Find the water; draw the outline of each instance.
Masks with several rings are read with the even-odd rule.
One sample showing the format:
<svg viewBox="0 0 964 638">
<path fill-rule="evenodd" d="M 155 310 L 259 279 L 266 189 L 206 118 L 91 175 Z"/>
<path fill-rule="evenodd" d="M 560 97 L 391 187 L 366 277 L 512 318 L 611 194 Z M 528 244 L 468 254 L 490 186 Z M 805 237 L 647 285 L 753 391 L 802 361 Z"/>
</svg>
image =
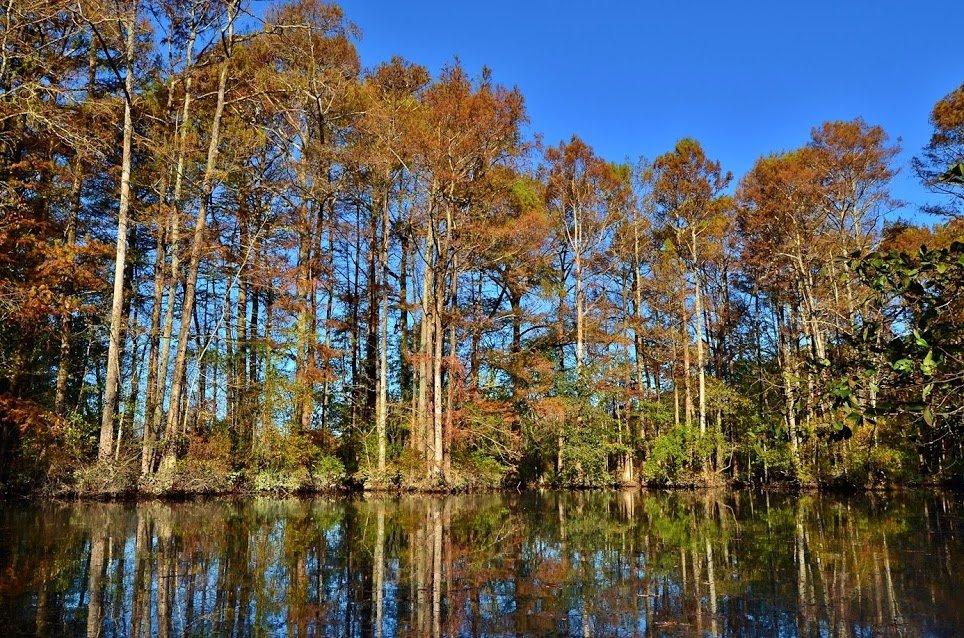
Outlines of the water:
<svg viewBox="0 0 964 638">
<path fill-rule="evenodd" d="M 549 635 L 630 636 L 964 636 L 964 525 L 958 494 L 867 495 L 851 497 L 739 493 L 665 492 L 598 492 L 594 493 L 495 494 L 441 497 L 208 500 L 183 503 L 0 503 L 0 634 L 7 636 L 274 635 L 323 636 Z"/>
</svg>

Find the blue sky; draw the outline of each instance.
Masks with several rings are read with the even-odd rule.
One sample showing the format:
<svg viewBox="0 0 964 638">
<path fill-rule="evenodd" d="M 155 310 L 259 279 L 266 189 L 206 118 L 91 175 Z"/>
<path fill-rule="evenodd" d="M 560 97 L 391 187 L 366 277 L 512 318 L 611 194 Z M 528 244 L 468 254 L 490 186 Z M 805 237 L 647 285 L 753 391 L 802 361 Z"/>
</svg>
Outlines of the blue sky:
<svg viewBox="0 0 964 638">
<path fill-rule="evenodd" d="M 964 81 L 964 7 L 952 2 L 879 1 L 715 2 L 571 2 L 490 0 L 486 2 L 343 0 L 346 15 L 363 31 L 358 46 L 364 66 L 372 66 L 396 53 L 436 71 L 457 56 L 472 73 L 488 65 L 499 83 L 518 86 L 525 96 L 533 132 L 541 132 L 550 145 L 576 132 L 612 161 L 655 156 L 684 136 L 693 136 L 739 178 L 759 155 L 795 147 L 806 141 L 811 127 L 825 120 L 862 116 L 902 140 L 901 173 L 894 182 L 894 195 L 912 203 L 900 215 L 912 217 L 917 204 L 927 197 L 905 164 L 929 138 L 928 116 L 933 103 Z"/>
</svg>

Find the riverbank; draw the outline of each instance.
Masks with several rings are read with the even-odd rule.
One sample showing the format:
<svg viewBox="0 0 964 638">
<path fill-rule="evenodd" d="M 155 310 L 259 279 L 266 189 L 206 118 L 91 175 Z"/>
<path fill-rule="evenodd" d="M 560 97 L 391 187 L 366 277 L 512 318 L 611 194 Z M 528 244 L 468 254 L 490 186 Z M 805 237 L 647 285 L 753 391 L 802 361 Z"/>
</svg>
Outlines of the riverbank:
<svg viewBox="0 0 964 638">
<path fill-rule="evenodd" d="M 455 457 L 443 477 L 427 478 L 425 466 L 403 454 L 391 459 L 382 472 L 370 466 L 354 467 L 319 446 L 296 446 L 290 443 L 266 447 L 242 463 L 233 461 L 227 447 L 191 447 L 182 456 L 161 458 L 147 473 L 142 472 L 140 451 L 132 447 L 111 460 L 95 460 L 65 455 L 48 455 L 54 462 L 15 474 L 16 480 L 0 480 L 0 494 L 38 498 L 81 499 L 179 499 L 215 495 L 278 495 L 374 492 L 434 494 L 549 489 L 573 490 L 638 488 L 657 489 L 763 489 L 789 491 L 860 492 L 962 486 L 962 481 L 956 473 L 927 474 L 905 467 L 900 471 L 874 463 L 770 465 L 751 473 L 715 459 L 694 463 L 693 469 L 676 465 L 670 473 L 654 457 L 629 467 L 620 464 L 619 456 L 592 466 L 577 462 L 561 474 L 543 459 L 508 465 L 467 457 Z"/>
<path fill-rule="evenodd" d="M 368 482 L 352 479 L 325 482 L 316 478 L 298 482 L 293 478 L 273 482 L 258 478 L 250 479 L 239 473 L 230 481 L 204 482 L 196 477 L 186 482 L 177 478 L 154 476 L 134 484 L 117 484 L 107 480 L 99 484 L 91 484 L 89 473 L 82 484 L 55 483 L 19 489 L 0 486 L 0 496 L 31 500 L 49 498 L 68 500 L 106 501 L 187 500 L 214 497 L 271 497 L 379 494 L 398 496 L 405 495 L 439 495 L 530 492 L 547 490 L 568 492 L 641 490 L 652 491 L 763 491 L 785 493 L 874 493 L 939 490 L 962 491 L 964 486 L 960 481 L 912 481 L 904 483 L 881 482 L 807 481 L 784 481 L 756 482 L 710 476 L 703 479 L 672 483 L 639 481 L 592 484 L 543 482 L 530 484 L 491 484 L 466 482 L 451 484 L 396 480 L 386 483 Z"/>
</svg>

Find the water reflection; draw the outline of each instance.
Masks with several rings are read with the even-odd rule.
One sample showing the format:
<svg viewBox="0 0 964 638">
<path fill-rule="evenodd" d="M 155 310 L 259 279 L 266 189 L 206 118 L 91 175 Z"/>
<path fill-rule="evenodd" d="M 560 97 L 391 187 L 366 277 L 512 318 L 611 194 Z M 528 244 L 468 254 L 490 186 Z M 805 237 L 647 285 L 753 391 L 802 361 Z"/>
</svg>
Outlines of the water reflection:
<svg viewBox="0 0 964 638">
<path fill-rule="evenodd" d="M 346 499 L 224 500 L 188 503 L 2 505 L 0 537 L 0 625 L 5 635 L 170 636 L 201 635 L 388 636 L 498 635 L 743 636 L 951 636 L 964 634 L 964 580 L 957 568 L 963 556 L 960 503 L 956 495 L 868 496 L 847 499 L 744 493 L 626 492 Z"/>
</svg>

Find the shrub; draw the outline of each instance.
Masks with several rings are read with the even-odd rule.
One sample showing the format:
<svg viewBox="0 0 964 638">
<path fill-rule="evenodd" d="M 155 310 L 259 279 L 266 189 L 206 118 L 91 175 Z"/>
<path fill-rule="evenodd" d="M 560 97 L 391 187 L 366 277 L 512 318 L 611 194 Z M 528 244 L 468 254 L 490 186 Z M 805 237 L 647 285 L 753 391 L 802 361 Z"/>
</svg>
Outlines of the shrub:
<svg viewBox="0 0 964 638">
<path fill-rule="evenodd" d="M 259 492 L 272 492 L 291 493 L 305 489 L 311 482 L 311 477 L 306 468 L 296 468 L 288 470 L 279 470 L 271 469 L 258 472 L 254 477 L 252 484 L 252 490 Z"/>
<path fill-rule="evenodd" d="M 313 459 L 310 472 L 311 478 L 311 486 L 316 489 L 329 489 L 341 486 L 344 482 L 347 476 L 346 468 L 340 459 L 334 456 L 322 453 L 320 453 Z"/>
<path fill-rule="evenodd" d="M 660 435 L 654 440 L 649 456 L 643 466 L 642 471 L 644 477 L 648 483 L 659 484 L 671 484 L 679 482 L 684 470 L 690 459 L 687 431 L 685 426 L 671 428 L 669 432 Z"/>
<path fill-rule="evenodd" d="M 137 479 L 139 471 L 139 455 L 128 453 L 120 456 L 117 460 L 99 460 L 91 465 L 83 466 L 75 471 L 73 488 L 68 490 L 79 494 L 95 496 L 114 496 L 134 492 L 137 487 Z"/>
<path fill-rule="evenodd" d="M 905 481 L 909 478 L 907 468 L 909 464 L 907 454 L 900 450 L 882 445 L 879 445 L 870 450 L 867 461 L 868 479 L 871 483 L 896 483 Z"/>
</svg>

